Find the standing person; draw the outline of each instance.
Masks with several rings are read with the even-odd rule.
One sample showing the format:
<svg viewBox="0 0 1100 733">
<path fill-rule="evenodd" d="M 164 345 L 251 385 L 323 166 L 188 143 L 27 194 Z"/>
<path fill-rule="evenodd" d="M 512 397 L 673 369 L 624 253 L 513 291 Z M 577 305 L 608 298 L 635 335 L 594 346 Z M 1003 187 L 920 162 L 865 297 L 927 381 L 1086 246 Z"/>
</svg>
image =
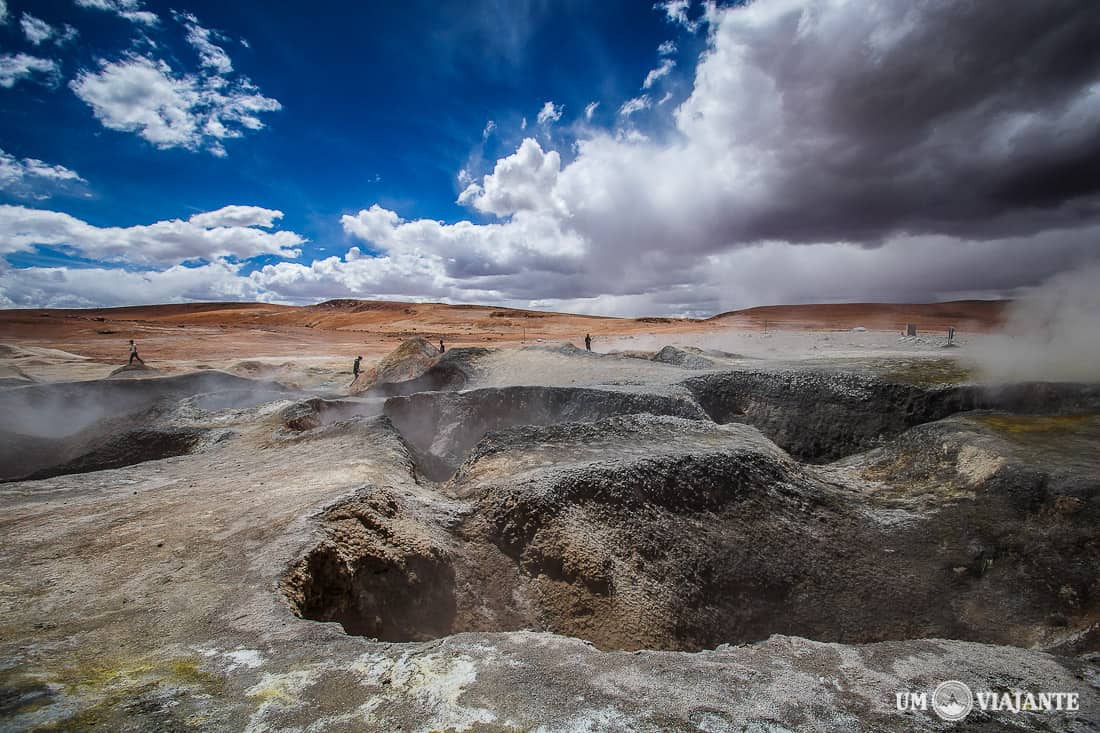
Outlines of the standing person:
<svg viewBox="0 0 1100 733">
<path fill-rule="evenodd" d="M 144 366 L 145 362 L 141 358 L 138 353 L 135 341 L 132 338 L 129 342 L 130 350 L 128 365 L 132 365 L 135 360 Z"/>
<path fill-rule="evenodd" d="M 440 338 L 439 345 L 439 350 L 441 354 L 445 352 L 445 348 L 444 343 L 442 338 Z"/>
<path fill-rule="evenodd" d="M 586 334 L 585 339 L 585 346 L 587 351 L 591 351 L 591 344 L 592 342 L 590 334 Z"/>
</svg>

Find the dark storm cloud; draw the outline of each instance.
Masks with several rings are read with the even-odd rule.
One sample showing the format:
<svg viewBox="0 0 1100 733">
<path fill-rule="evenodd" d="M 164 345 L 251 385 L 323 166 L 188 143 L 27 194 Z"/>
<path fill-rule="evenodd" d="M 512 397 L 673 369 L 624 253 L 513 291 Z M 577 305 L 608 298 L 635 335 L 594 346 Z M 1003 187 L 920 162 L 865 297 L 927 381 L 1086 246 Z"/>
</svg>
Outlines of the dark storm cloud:
<svg viewBox="0 0 1100 733">
<path fill-rule="evenodd" d="M 897 232 L 954 234 L 973 238 L 996 237 L 1078 224 L 1097 214 L 1100 185 L 1100 6 L 1091 0 L 952 2 L 896 2 L 864 4 L 805 3 L 778 12 L 761 1 L 743 12 L 762 15 L 761 23 L 730 10 L 716 28 L 716 48 L 737 49 L 736 57 L 746 68 L 727 77 L 726 91 L 736 97 L 745 74 L 758 74 L 769 81 L 763 105 L 777 104 L 768 127 L 729 130 L 730 142 L 769 152 L 775 164 L 766 177 L 773 198 L 759 209 L 732 211 L 726 232 L 735 240 L 776 239 L 789 241 L 874 240 Z M 722 79 L 707 91 L 722 93 Z"/>
</svg>

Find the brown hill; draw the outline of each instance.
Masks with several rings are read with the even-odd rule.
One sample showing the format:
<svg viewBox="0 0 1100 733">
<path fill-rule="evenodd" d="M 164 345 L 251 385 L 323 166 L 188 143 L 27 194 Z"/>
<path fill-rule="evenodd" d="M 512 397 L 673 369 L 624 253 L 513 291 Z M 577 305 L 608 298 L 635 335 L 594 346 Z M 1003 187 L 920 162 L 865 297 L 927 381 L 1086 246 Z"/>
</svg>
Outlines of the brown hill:
<svg viewBox="0 0 1100 733">
<path fill-rule="evenodd" d="M 872 330 L 903 330 L 906 324 L 913 323 L 920 330 L 944 331 L 949 325 L 966 331 L 989 331 L 1002 324 L 1009 300 L 962 300 L 937 303 L 910 304 L 902 303 L 848 303 L 762 306 L 719 314 L 707 320 L 741 327 L 762 329 L 766 321 L 769 328 L 793 330 L 845 330 L 862 327 Z"/>
<path fill-rule="evenodd" d="M 860 325 L 869 329 L 901 330 L 905 323 L 916 323 L 919 329 L 943 330 L 949 324 L 968 331 L 988 331 L 1000 323 L 1007 301 L 964 301 L 930 304 L 822 304 L 760 307 L 720 314 L 704 321 L 655 317 L 627 319 L 486 306 L 337 299 L 309 306 L 289 306 L 260 303 L 190 303 L 91 309 L 30 309 L 0 310 L 0 342 L 45 346 L 80 354 L 100 362 L 121 363 L 126 360 L 128 339 L 136 339 L 146 359 L 226 360 L 270 356 L 377 356 L 389 352 L 406 339 L 421 337 L 436 345 L 441 337 L 448 346 L 489 346 L 547 341 L 568 341 L 580 346 L 586 334 L 591 334 L 597 346 L 609 339 L 623 336 L 672 334 L 733 329 L 762 330 L 765 326 L 793 330 L 851 329 Z"/>
</svg>

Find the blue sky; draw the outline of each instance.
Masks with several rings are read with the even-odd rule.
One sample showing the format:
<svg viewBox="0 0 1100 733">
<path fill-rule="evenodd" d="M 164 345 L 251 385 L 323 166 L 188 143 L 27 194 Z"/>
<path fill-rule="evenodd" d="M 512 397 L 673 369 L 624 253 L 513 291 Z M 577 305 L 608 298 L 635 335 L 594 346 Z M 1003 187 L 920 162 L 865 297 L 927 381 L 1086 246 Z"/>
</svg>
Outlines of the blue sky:
<svg viewBox="0 0 1100 733">
<path fill-rule="evenodd" d="M 282 225 L 311 237 L 306 255 L 347 249 L 338 216 L 375 202 L 400 209 L 407 218 L 468 219 L 470 212 L 454 203 L 460 189 L 455 177 L 473 156 L 488 165 L 520 143 L 523 116 L 532 124 L 547 99 L 564 106 L 565 119 L 579 116 L 590 101 L 603 100 L 595 118 L 602 119 L 635 93 L 649 69 L 656 64 L 658 43 L 680 35 L 656 10 L 630 2 L 525 3 L 504 1 L 442 5 L 438 2 L 366 3 L 258 3 L 190 2 L 184 7 L 206 27 L 225 35 L 221 43 L 237 71 L 282 105 L 280 111 L 261 116 L 265 129 L 228 142 L 224 159 L 178 147 L 161 150 L 131 133 L 106 130 L 66 85 L 21 84 L 3 93 L 0 139 L 8 153 L 47 160 L 79 172 L 89 182 L 85 190 L 56 198 L 66 212 L 101 226 L 148 222 L 216 209 L 229 203 L 270 206 L 287 212 Z M 111 14 L 64 1 L 8 4 L 10 20 L 0 31 L 5 51 L 42 51 L 59 60 L 66 76 L 127 52 L 139 31 L 157 42 L 157 57 L 168 58 L 178 69 L 194 69 L 197 57 L 167 5 L 143 4 L 162 19 L 148 28 Z M 81 30 L 76 40 L 56 49 L 36 47 L 23 38 L 17 18 L 26 11 L 58 27 L 67 22 Z M 486 141 L 481 136 L 490 119 L 497 125 Z M 9 193 L 6 203 L 22 203 Z"/>
<path fill-rule="evenodd" d="M 1094 154 L 1096 58 L 1079 48 L 1097 38 L 1063 39 L 1062 67 L 1024 47 L 1008 76 L 924 61 L 929 36 L 996 64 L 1006 62 L 995 47 L 983 47 L 988 19 L 935 3 L 915 12 L 898 0 L 865 12 L 831 0 L 758 0 L 752 3 L 530 1 L 351 3 L 144 2 L 140 0 L 7 0 L 0 32 L 0 304 L 10 307 L 115 305 L 188 300 L 267 300 L 305 304 L 330 297 L 393 298 L 510 304 L 603 313 L 697 315 L 762 303 L 825 300 L 924 300 L 1009 294 L 1094 258 L 1094 189 L 1086 182 L 1034 192 L 1029 167 Z M 1001 9 L 1009 25 L 1055 32 L 1079 23 L 1087 2 L 1044 14 L 1012 1 Z M 949 151 L 937 138 L 1007 143 Z M 993 103 L 1013 114 L 986 114 Z"/>
</svg>

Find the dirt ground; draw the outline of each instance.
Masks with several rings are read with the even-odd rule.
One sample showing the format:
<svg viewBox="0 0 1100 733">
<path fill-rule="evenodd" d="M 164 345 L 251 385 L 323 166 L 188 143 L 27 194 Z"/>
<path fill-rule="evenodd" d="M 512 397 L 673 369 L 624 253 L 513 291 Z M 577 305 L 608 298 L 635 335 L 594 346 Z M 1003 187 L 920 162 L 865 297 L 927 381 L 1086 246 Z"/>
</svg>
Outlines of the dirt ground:
<svg viewBox="0 0 1100 733">
<path fill-rule="evenodd" d="M 411 336 L 422 336 L 434 342 L 442 338 L 448 346 L 494 346 L 566 340 L 582 347 L 585 334 L 592 334 L 596 350 L 606 350 L 609 339 L 652 336 L 667 343 L 670 334 L 711 334 L 732 330 L 765 334 L 768 330 L 845 331 L 858 327 L 900 333 L 907 322 L 916 324 L 920 332 L 944 333 L 949 325 L 963 332 L 986 332 L 1000 323 L 1005 301 L 965 301 L 937 304 L 867 304 L 772 306 L 731 312 L 705 320 L 654 318 L 623 319 L 475 306 L 343 300 L 305 307 L 280 306 L 256 303 L 220 303 L 146 306 L 87 310 L 0 310 L 0 343 L 49 347 L 82 355 L 95 362 L 115 363 L 126 360 L 128 339 L 136 339 L 143 357 L 153 361 L 197 361 L 290 356 L 305 357 L 381 355 Z"/>
</svg>

